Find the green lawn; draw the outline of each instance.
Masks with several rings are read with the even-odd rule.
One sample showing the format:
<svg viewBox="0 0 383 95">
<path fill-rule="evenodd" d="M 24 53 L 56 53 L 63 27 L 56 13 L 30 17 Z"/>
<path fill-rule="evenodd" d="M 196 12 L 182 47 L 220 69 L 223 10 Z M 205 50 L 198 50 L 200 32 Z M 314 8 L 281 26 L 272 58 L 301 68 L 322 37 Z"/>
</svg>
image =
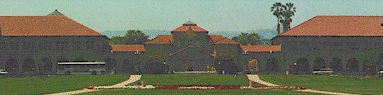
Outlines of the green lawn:
<svg viewBox="0 0 383 95">
<path fill-rule="evenodd" d="M 9 94 L 13 95 L 18 94 L 16 95 L 35 94 L 40 94 L 53 93 L 69 91 L 82 89 L 88 87 L 92 85 L 96 86 L 101 85 L 108 85 L 115 84 L 128 79 L 130 75 L 95 75 L 97 76 L 91 75 L 73 75 L 69 76 L 63 76 L 41 77 L 0 77 L 0 90 L 1 94 L 5 95 L 9 95 Z"/>
<path fill-rule="evenodd" d="M 41 94 L 62 92 L 82 89 L 89 86 L 112 85 L 128 79 L 130 75 L 80 75 L 82 76 L 74 75 L 69 76 L 36 77 L 0 77 L 0 90 L 1 94 L 19 94 Z M 318 90 L 365 94 L 379 94 L 383 93 L 383 77 L 362 78 L 353 76 L 327 76 L 305 75 L 260 75 L 261 79 L 273 83 L 288 86 L 299 86 L 306 87 L 310 89 Z M 143 75 L 140 81 L 144 81 L 146 84 L 153 85 L 180 85 L 195 84 L 218 85 L 236 85 L 247 86 L 248 80 L 246 75 L 236 75 L 238 76 L 230 75 L 206 74 L 164 74 L 162 75 Z M 314 94 L 312 93 L 297 92 L 292 90 L 138 90 L 125 89 L 121 90 L 104 90 L 84 94 L 112 94 L 110 95 L 119 94 L 167 94 L 218 94 L 295 94 Z M 134 86 L 139 83 L 133 83 Z"/>
<path fill-rule="evenodd" d="M 302 86 L 311 89 L 328 91 L 343 92 L 351 93 L 368 94 L 382 94 L 383 92 L 383 77 L 377 77 L 363 78 L 355 76 L 327 76 L 307 75 L 259 75 L 261 79 L 272 83 L 277 84 L 288 86 Z"/>
<path fill-rule="evenodd" d="M 146 84 L 151 85 L 178 85 L 197 84 L 218 85 L 236 85 L 247 86 L 248 84 L 248 80 L 246 75 L 229 75 L 209 74 L 161 74 L 159 75 L 142 75 L 142 77 L 140 81 L 144 81 Z M 137 83 L 133 83 L 133 85 L 139 84 Z"/>
<path fill-rule="evenodd" d="M 121 90 L 104 90 L 87 93 L 83 93 L 82 95 L 320 95 L 322 94 L 309 93 L 293 91 L 294 90 L 248 90 L 250 89 L 242 90 L 132 90 L 125 89 Z"/>
</svg>

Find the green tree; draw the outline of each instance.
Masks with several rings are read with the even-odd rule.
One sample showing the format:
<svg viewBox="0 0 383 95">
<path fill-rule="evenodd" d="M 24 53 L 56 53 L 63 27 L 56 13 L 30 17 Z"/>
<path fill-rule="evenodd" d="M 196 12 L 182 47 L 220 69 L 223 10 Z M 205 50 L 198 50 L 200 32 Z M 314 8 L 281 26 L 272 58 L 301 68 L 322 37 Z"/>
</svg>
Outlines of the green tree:
<svg viewBox="0 0 383 95">
<path fill-rule="evenodd" d="M 279 35 L 280 31 L 280 24 L 282 13 L 283 8 L 282 10 L 282 4 L 278 2 L 274 4 L 273 5 L 271 8 L 271 12 L 273 12 L 273 15 L 277 17 L 277 21 L 278 25 L 277 26 L 277 31 Z"/>
<path fill-rule="evenodd" d="M 109 42 L 111 45 L 123 45 L 125 42 L 124 43 L 125 37 L 117 36 L 115 36 L 111 38 Z"/>
<path fill-rule="evenodd" d="M 254 45 L 261 45 L 262 43 L 262 38 L 259 34 L 255 33 L 241 33 L 240 35 L 232 38 L 234 40 L 238 42 L 243 45 L 249 45 L 247 44 Z"/>
<path fill-rule="evenodd" d="M 139 30 L 128 30 L 126 34 L 124 35 L 126 36 L 120 37 L 121 36 L 112 37 L 109 42 L 110 44 L 115 45 L 119 44 L 120 45 L 128 44 L 133 45 L 143 44 L 148 41 L 149 41 L 149 36 L 143 33 Z"/>
</svg>

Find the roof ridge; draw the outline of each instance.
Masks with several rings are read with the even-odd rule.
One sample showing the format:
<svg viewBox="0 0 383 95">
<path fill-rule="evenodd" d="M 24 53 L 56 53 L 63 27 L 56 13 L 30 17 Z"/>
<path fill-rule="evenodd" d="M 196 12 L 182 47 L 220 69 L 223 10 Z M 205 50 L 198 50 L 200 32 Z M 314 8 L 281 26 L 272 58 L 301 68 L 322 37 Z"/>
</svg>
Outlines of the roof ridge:
<svg viewBox="0 0 383 95">
<path fill-rule="evenodd" d="M 274 39 L 278 37 L 285 36 L 383 36 L 383 27 L 381 26 L 383 21 L 383 16 L 369 16 L 355 15 L 357 16 L 351 15 L 346 15 L 342 16 L 336 15 L 334 16 L 316 16 L 308 20 L 307 20 L 285 32 L 284 32 L 273 38 Z"/>
<path fill-rule="evenodd" d="M 304 24 L 304 23 L 308 23 L 306 22 L 313 20 L 313 19 L 318 17 L 320 16 L 316 16 L 312 18 L 310 18 L 310 19 L 305 21 L 290 29 L 282 33 L 281 33 L 274 37 L 275 38 L 279 36 L 281 36 L 286 33 L 291 31 L 296 28 Z M 272 39 L 273 39 L 273 38 L 272 37 Z"/>
<path fill-rule="evenodd" d="M 100 35 L 105 36 L 104 35 L 95 30 L 94 30 L 89 27 L 85 25 L 80 23 L 77 21 L 66 16 L 46 16 L 48 15 L 42 16 L 43 15 L 39 16 L 0 16 L 0 20 L 2 29 L 1 34 L 3 36 L 95 36 L 93 35 L 102 36 Z M 30 27 L 35 27 L 33 28 L 28 28 Z"/>
<path fill-rule="evenodd" d="M 222 39 L 223 40 L 218 41 L 215 43 L 213 44 L 221 44 L 218 42 L 221 42 L 225 40 L 230 41 L 235 43 L 233 44 L 239 44 L 239 43 L 229 38 L 225 37 Z M 226 44 L 232 44 L 230 43 L 223 43 Z"/>
<path fill-rule="evenodd" d="M 383 15 L 316 15 L 318 16 L 314 16 L 317 17 L 383 17 Z"/>
<path fill-rule="evenodd" d="M 224 38 L 220 39 L 215 42 L 214 43 L 214 44 L 221 41 L 225 39 L 227 37 L 222 37 Z"/>
</svg>

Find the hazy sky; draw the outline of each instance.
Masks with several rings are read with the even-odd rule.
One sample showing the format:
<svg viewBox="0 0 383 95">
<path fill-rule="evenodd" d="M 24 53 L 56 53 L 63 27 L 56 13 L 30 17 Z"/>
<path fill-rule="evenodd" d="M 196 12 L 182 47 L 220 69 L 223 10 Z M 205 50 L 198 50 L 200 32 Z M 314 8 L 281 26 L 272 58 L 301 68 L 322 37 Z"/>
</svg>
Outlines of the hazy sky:
<svg viewBox="0 0 383 95">
<path fill-rule="evenodd" d="M 290 2 L 294 3 L 297 8 L 296 14 L 293 18 L 293 27 L 317 15 L 383 15 L 383 0 L 0 0 L 0 15 L 46 15 L 57 9 L 67 16 L 89 27 L 98 31 L 115 30 L 140 29 L 167 30 L 172 30 L 185 23 L 188 19 L 196 23 L 200 26 L 210 31 L 244 31 L 262 29 L 270 29 L 276 26 L 276 17 L 272 15 L 270 7 L 276 2 L 286 3 Z"/>
</svg>

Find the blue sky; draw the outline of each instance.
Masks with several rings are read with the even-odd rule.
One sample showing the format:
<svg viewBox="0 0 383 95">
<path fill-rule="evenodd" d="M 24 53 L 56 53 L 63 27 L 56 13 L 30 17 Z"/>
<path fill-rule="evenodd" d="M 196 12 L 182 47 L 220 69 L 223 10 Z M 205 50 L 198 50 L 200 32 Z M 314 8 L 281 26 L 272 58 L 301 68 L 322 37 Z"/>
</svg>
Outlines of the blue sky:
<svg viewBox="0 0 383 95">
<path fill-rule="evenodd" d="M 73 19 L 89 27 L 98 31 L 117 30 L 139 29 L 166 30 L 172 30 L 180 26 L 188 20 L 190 20 L 196 23 L 200 26 L 210 31 L 245 31 L 261 29 L 270 29 L 276 26 L 276 18 L 270 11 L 271 5 L 276 2 L 286 3 L 290 2 L 294 3 L 297 8 L 296 14 L 293 18 L 293 27 L 317 15 L 383 15 L 382 0 L 0 0 L 0 15 L 45 15 L 57 9 L 64 14 Z"/>
</svg>

